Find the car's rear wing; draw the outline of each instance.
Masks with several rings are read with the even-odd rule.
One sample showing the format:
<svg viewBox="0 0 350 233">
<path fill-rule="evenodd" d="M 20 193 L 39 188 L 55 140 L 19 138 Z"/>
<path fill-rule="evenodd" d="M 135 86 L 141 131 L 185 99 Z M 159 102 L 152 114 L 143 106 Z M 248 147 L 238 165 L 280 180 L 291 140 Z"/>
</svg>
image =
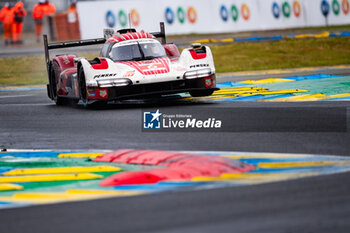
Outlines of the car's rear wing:
<svg viewBox="0 0 350 233">
<path fill-rule="evenodd" d="M 45 60 L 48 74 L 49 74 L 50 58 L 49 50 L 66 48 L 73 47 L 85 46 L 92 45 L 101 44 L 105 43 L 106 39 L 104 38 L 91 39 L 87 40 L 72 41 L 62 42 L 52 43 L 48 43 L 47 35 L 43 35 L 44 46 L 45 52 Z"/>
<path fill-rule="evenodd" d="M 91 45 L 102 44 L 106 42 L 106 38 L 101 38 L 85 40 L 72 41 L 64 42 L 48 43 L 48 40 L 47 35 L 43 35 L 44 46 L 45 52 L 45 60 L 48 74 L 49 76 L 50 57 L 49 50 L 66 48 L 73 47 L 86 46 Z M 151 34 L 157 38 L 161 38 L 161 40 L 162 44 L 166 44 L 166 38 L 165 31 L 164 22 L 160 22 L 160 32 L 153 32 L 149 34 Z"/>
</svg>

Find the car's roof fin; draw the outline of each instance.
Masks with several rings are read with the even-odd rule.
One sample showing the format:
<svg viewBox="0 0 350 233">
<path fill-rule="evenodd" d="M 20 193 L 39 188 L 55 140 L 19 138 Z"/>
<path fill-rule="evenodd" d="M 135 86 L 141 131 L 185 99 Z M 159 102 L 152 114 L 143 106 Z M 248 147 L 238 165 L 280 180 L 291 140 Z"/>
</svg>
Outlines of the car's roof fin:
<svg viewBox="0 0 350 233">
<path fill-rule="evenodd" d="M 136 32 L 136 29 L 132 28 L 124 28 L 126 29 L 121 29 L 117 31 L 118 33 L 123 34 L 132 32 Z"/>
<path fill-rule="evenodd" d="M 105 39 L 107 40 L 112 37 L 115 33 L 114 29 L 110 28 L 106 28 L 104 29 L 103 30 L 103 34 Z"/>
</svg>

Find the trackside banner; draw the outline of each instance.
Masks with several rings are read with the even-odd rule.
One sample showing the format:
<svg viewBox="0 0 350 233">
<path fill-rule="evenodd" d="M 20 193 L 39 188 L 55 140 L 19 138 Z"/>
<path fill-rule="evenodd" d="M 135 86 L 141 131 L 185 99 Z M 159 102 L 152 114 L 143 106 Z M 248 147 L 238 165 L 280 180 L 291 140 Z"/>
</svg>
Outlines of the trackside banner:
<svg viewBox="0 0 350 233">
<path fill-rule="evenodd" d="M 314 26 L 337 25 L 350 24 L 350 0 L 175 0 L 117 0 L 113 1 L 86 1 L 78 3 L 78 10 L 82 39 L 89 39 L 103 36 L 102 35 L 103 28 L 110 28 L 119 29 L 131 26 L 139 30 L 143 30 L 151 32 L 159 30 L 159 22 L 165 22 L 167 34 L 208 33 L 218 33 L 257 30 L 277 29 Z"/>
</svg>

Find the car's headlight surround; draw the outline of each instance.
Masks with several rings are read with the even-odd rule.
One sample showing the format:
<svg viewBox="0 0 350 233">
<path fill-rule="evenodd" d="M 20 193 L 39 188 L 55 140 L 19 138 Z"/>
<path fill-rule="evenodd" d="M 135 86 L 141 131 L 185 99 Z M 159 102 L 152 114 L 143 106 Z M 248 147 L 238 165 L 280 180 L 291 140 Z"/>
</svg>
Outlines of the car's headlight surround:
<svg viewBox="0 0 350 233">
<path fill-rule="evenodd" d="M 120 78 L 116 79 L 111 79 L 97 80 L 98 86 L 103 88 L 104 87 L 116 87 L 127 86 L 132 84 L 132 81 L 130 79 L 124 78 Z"/>
<path fill-rule="evenodd" d="M 207 68 L 203 69 L 196 70 L 190 71 L 188 71 L 184 73 L 184 78 L 187 79 L 191 79 L 207 77 L 211 75 L 212 73 L 210 68 Z"/>
</svg>

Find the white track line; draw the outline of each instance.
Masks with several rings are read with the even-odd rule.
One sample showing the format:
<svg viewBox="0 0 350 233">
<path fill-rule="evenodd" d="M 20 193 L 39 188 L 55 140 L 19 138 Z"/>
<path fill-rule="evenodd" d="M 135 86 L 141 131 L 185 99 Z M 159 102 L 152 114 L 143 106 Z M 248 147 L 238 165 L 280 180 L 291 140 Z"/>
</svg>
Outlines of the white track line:
<svg viewBox="0 0 350 233">
<path fill-rule="evenodd" d="M 34 96 L 31 94 L 27 95 L 14 95 L 0 96 L 0 98 L 14 98 L 21 97 Z"/>
</svg>

